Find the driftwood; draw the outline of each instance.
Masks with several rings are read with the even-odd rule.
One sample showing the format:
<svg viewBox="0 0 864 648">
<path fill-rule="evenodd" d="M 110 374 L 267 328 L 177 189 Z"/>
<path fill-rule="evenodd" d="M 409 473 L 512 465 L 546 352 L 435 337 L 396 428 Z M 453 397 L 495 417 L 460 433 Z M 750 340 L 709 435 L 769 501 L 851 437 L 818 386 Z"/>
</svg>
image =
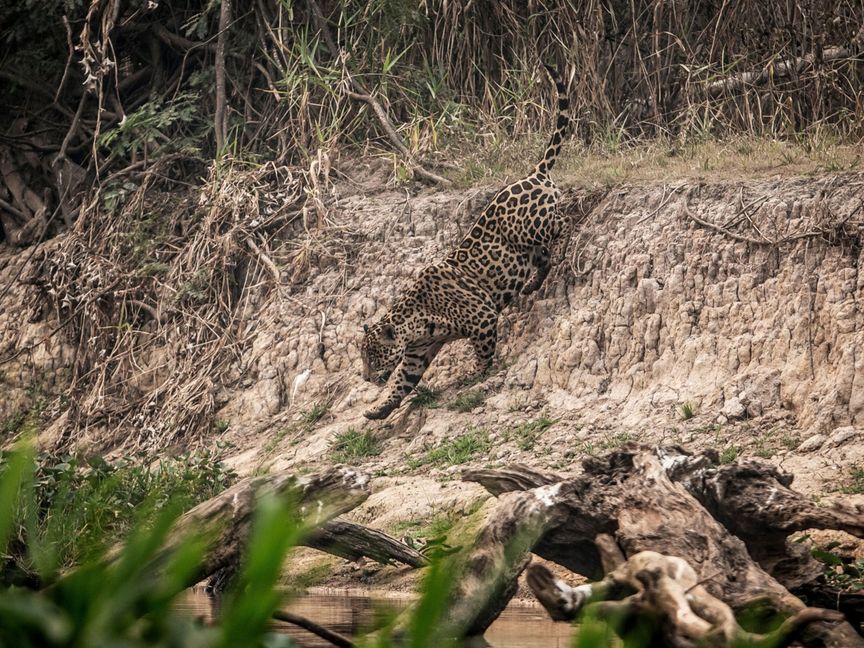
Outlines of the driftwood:
<svg viewBox="0 0 864 648">
<path fill-rule="evenodd" d="M 610 620 L 622 635 L 639 635 L 642 647 L 687 648 L 700 641 L 704 645 L 745 645 L 753 647 L 783 648 L 798 640 L 808 625 L 816 621 L 842 621 L 843 615 L 835 611 L 816 608 L 804 608 L 783 621 L 775 631 L 761 635 L 746 631 L 738 623 L 731 608 L 708 592 L 691 566 L 683 559 L 650 551 L 642 551 L 625 560 L 614 539 L 607 535 L 599 535 L 596 542 L 603 564 L 613 568 L 601 582 L 572 587 L 555 578 L 547 568 L 541 565 L 530 565 L 526 576 L 529 586 L 554 620 L 573 620 L 582 612 L 590 617 Z"/>
<path fill-rule="evenodd" d="M 331 644 L 340 648 L 352 648 L 356 645 L 350 639 L 336 632 L 322 626 L 304 617 L 285 611 L 277 611 L 272 615 L 273 619 L 298 626 L 310 632 L 323 639 Z"/>
<path fill-rule="evenodd" d="M 303 545 L 350 560 L 356 560 L 366 556 L 383 564 L 401 563 L 416 568 L 422 567 L 428 564 L 426 557 L 418 551 L 380 531 L 342 520 L 332 520 L 321 526 L 303 541 Z"/>
<path fill-rule="evenodd" d="M 328 520 L 319 525 L 307 536 L 299 540 L 302 545 L 352 561 L 366 557 L 387 565 L 401 563 L 414 568 L 425 567 L 428 563 L 427 558 L 418 551 L 380 531 L 342 520 Z M 211 575 L 207 584 L 207 591 L 214 595 L 227 590 L 239 566 L 238 555 Z"/>
<path fill-rule="evenodd" d="M 193 529 L 212 520 L 210 510 L 217 511 L 215 519 L 224 521 L 220 525 L 223 535 L 214 544 L 214 549 L 200 577 L 208 577 L 207 590 L 212 593 L 224 592 L 228 588 L 239 566 L 241 545 L 248 532 L 248 525 L 256 496 L 262 491 L 279 492 L 298 487 L 302 496 L 299 502 L 301 515 L 317 511 L 318 518 L 306 520 L 316 528 L 299 542 L 303 545 L 350 560 L 367 557 L 384 564 L 400 563 L 416 568 L 424 566 L 429 562 L 420 552 L 380 531 L 342 520 L 332 520 L 335 516 L 353 509 L 368 497 L 368 477 L 349 468 L 338 467 L 297 480 L 290 474 L 267 478 L 261 483 L 261 478 L 243 480 L 225 492 L 190 511 L 180 520 L 180 535 L 187 529 Z M 240 513 L 225 521 L 224 509 L 227 502 L 232 506 L 239 501 Z M 351 479 L 357 480 L 356 486 L 350 486 Z"/>
<path fill-rule="evenodd" d="M 790 532 L 808 527 L 837 528 L 860 534 L 864 518 L 858 509 L 818 509 L 788 487 L 792 479 L 769 466 L 753 462 L 723 466 L 713 454 L 691 456 L 679 448 L 629 447 L 602 457 L 584 460 L 584 475 L 566 478 L 517 466 L 503 470 L 467 471 L 463 478 L 480 483 L 499 498 L 499 503 L 465 560 L 465 576 L 449 610 L 451 620 L 463 635 L 481 634 L 503 609 L 515 588 L 515 580 L 533 553 L 596 581 L 615 572 L 614 583 L 629 581 L 631 592 L 643 592 L 623 605 L 645 617 L 648 611 L 663 622 L 662 640 L 672 645 L 688 645 L 696 625 L 719 646 L 729 646 L 729 636 L 741 636 L 737 625 L 724 610 L 726 606 L 736 613 L 753 613 L 755 604 L 762 615 L 790 617 L 780 630 L 784 637 L 798 637 L 805 646 L 864 647 L 864 641 L 847 622 L 837 621 L 835 614 L 811 611 L 750 556 L 761 555 L 767 566 L 798 582 L 811 568 L 785 539 Z M 677 587 L 679 594 L 697 586 L 702 597 L 691 611 L 699 618 L 670 616 L 659 600 Z M 648 551 L 640 559 L 645 573 L 639 581 L 637 568 L 624 575 L 622 563 Z M 691 575 L 673 588 L 665 577 L 670 565 Z M 606 550 L 600 552 L 594 540 L 608 535 Z M 542 579 L 543 571 L 533 570 L 535 585 Z M 606 608 L 622 610 L 619 601 Z"/>
<path fill-rule="evenodd" d="M 215 497 L 200 504 L 187 512 L 179 519 L 168 540 L 160 551 L 157 561 L 170 555 L 191 534 L 204 533 L 210 544 L 199 571 L 190 578 L 190 586 L 224 568 L 229 568 L 237 564 L 249 533 L 256 503 L 261 496 L 272 494 L 278 495 L 296 492 L 298 514 L 309 524 L 322 524 L 362 503 L 369 495 L 369 476 L 348 467 L 335 467 L 301 477 L 287 471 L 273 476 L 245 478 Z"/>
</svg>

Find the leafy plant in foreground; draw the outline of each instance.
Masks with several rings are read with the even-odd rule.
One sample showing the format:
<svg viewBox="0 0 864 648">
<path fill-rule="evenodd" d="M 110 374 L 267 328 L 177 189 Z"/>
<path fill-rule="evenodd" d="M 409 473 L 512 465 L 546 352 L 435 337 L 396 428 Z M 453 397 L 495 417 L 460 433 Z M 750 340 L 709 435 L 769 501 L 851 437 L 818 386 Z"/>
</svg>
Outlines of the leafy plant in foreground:
<svg viewBox="0 0 864 648">
<path fill-rule="evenodd" d="M 182 512 L 220 492 L 230 484 L 235 475 L 211 453 L 189 454 L 149 463 L 139 456 L 110 463 L 100 457 L 60 456 L 42 454 L 37 457 L 17 451 L 0 457 L 0 473 L 12 477 L 19 469 L 14 467 L 27 456 L 23 482 L 29 495 L 18 500 L 8 519 L 13 526 L 14 536 L 8 548 L 6 571 L 26 575 L 32 580 L 38 572 L 41 579 L 52 578 L 54 571 L 72 566 L 88 558 L 101 556 L 107 546 L 125 537 L 137 525 L 146 525 L 168 507 Z"/>
</svg>

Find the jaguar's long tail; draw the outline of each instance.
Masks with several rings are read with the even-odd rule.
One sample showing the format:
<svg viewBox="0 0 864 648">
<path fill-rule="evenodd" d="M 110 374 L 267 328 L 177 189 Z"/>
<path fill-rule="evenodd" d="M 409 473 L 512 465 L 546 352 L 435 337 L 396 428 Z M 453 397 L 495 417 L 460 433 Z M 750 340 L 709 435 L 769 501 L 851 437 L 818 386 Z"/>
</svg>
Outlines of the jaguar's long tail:
<svg viewBox="0 0 864 648">
<path fill-rule="evenodd" d="M 569 100 L 564 83 L 556 70 L 552 67 L 544 64 L 545 68 L 556 86 L 558 98 L 558 107 L 559 113 L 557 118 L 556 127 L 545 151 L 543 159 L 537 165 L 535 173 L 541 176 L 547 175 L 554 165 L 559 155 L 563 139 L 570 122 L 567 112 L 569 108 Z"/>
</svg>

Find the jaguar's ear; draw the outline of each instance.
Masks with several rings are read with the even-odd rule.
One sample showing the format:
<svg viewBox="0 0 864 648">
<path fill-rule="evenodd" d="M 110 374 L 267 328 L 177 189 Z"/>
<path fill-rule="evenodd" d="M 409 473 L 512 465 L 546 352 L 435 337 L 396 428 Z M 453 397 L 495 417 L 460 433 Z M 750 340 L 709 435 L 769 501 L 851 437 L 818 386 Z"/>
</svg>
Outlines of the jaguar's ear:
<svg viewBox="0 0 864 648">
<path fill-rule="evenodd" d="M 368 324 L 364 323 L 363 325 L 363 329 L 364 333 L 368 333 L 369 328 Z"/>
<path fill-rule="evenodd" d="M 382 327 L 381 332 L 383 338 L 388 341 L 395 341 L 395 329 L 391 324 L 387 324 Z"/>
</svg>

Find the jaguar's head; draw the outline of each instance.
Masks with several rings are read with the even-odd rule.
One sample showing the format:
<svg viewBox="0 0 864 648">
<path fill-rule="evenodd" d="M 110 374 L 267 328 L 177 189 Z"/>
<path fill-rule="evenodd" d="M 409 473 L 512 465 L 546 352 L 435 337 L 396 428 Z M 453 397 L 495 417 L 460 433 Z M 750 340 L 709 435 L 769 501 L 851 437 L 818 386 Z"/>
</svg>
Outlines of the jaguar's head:
<svg viewBox="0 0 864 648">
<path fill-rule="evenodd" d="M 371 326 L 364 325 L 364 335 L 361 345 L 361 354 L 363 363 L 362 376 L 364 380 L 378 384 L 385 384 L 398 364 L 401 356 L 397 341 L 395 328 L 391 323 L 382 321 Z"/>
</svg>

